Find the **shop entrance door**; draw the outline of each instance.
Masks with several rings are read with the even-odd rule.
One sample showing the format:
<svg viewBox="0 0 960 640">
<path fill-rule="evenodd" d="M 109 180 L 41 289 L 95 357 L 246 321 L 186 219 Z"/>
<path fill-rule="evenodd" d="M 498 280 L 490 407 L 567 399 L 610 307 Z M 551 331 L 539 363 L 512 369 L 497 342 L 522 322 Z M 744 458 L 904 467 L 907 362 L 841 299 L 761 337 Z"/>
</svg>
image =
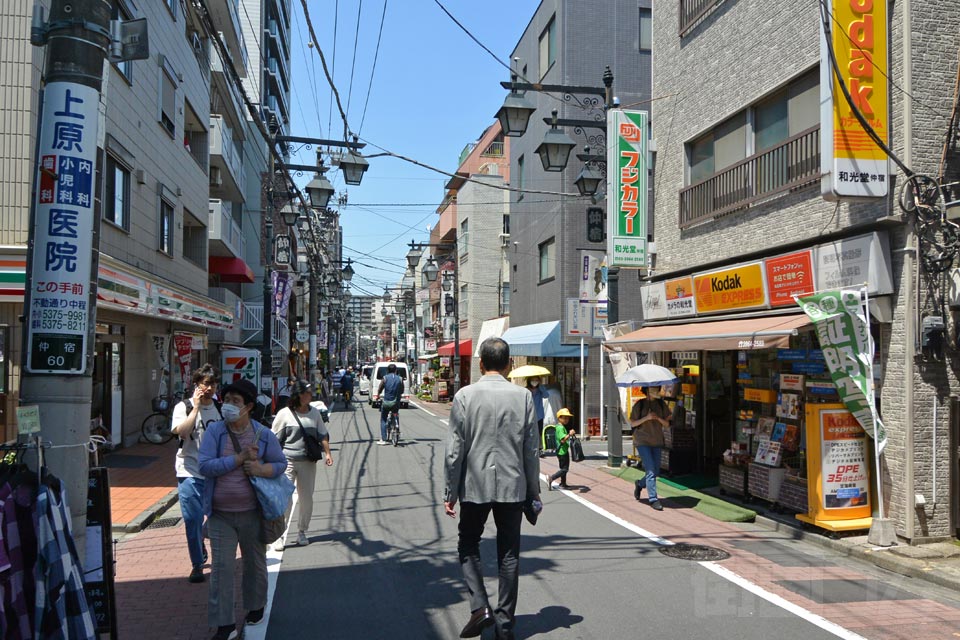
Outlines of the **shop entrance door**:
<svg viewBox="0 0 960 640">
<path fill-rule="evenodd" d="M 706 387 L 704 395 L 704 418 L 699 427 L 702 431 L 698 436 L 702 465 L 704 470 L 716 469 L 722 462 L 722 454 L 730 445 L 734 432 L 734 424 L 733 420 L 737 397 L 735 363 L 734 353 L 729 352 L 705 352 L 706 371 L 703 377 Z"/>
<path fill-rule="evenodd" d="M 577 417 L 573 423 L 574 428 L 578 428 L 581 405 L 579 394 L 580 376 L 580 371 L 579 364 L 569 364 L 565 363 L 556 365 L 556 379 L 559 386 L 563 405 L 571 411 Z"/>
<path fill-rule="evenodd" d="M 123 438 L 123 356 L 124 346 L 119 335 L 98 335 L 94 362 L 91 419 L 101 418 L 104 426 L 111 434 L 111 443 L 115 446 L 121 445 Z"/>
</svg>

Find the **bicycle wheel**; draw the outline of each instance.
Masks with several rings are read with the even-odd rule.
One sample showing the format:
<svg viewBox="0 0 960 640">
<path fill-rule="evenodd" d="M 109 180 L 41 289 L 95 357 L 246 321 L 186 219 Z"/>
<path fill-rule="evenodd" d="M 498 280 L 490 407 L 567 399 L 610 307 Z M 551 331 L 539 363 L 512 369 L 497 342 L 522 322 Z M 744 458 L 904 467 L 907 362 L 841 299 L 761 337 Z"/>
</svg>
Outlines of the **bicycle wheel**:
<svg viewBox="0 0 960 640">
<path fill-rule="evenodd" d="M 396 415 L 394 415 L 391 420 L 391 438 L 393 446 L 398 446 L 399 440 L 399 428 L 398 421 Z"/>
<path fill-rule="evenodd" d="M 151 414 L 143 421 L 141 429 L 143 437 L 149 442 L 155 444 L 164 444 L 173 438 L 173 434 L 171 430 L 170 419 L 166 414 L 160 412 Z"/>
</svg>

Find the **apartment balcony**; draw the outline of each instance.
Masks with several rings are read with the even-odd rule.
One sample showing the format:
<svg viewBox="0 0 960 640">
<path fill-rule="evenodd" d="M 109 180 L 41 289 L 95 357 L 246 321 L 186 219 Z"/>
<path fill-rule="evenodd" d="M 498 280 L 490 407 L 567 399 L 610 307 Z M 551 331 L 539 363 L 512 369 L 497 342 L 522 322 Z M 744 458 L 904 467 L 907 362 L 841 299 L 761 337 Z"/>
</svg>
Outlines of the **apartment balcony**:
<svg viewBox="0 0 960 640">
<path fill-rule="evenodd" d="M 219 31 L 229 53 L 236 72 L 242 77 L 246 77 L 246 70 L 249 62 L 245 43 L 242 31 L 237 0 L 208 0 L 207 5 L 215 29 Z"/>
<path fill-rule="evenodd" d="M 243 170 L 241 152 L 233 138 L 233 131 L 227 124 L 225 119 L 221 115 L 211 114 L 210 119 L 209 137 L 210 151 L 210 194 L 216 198 L 240 202 L 244 201 L 243 190 Z"/>
<path fill-rule="evenodd" d="M 817 183 L 821 179 L 820 145 L 820 127 L 817 125 L 785 140 L 781 144 L 745 159 L 710 176 L 703 180 L 680 191 L 679 196 L 679 227 L 683 229 L 736 212 L 766 201 L 775 196 Z"/>
<path fill-rule="evenodd" d="M 269 79 L 275 83 L 277 92 L 283 92 L 289 89 L 290 80 L 288 68 L 284 59 L 276 56 L 270 55 L 266 61 L 265 70 Z"/>
<path fill-rule="evenodd" d="M 226 116 L 227 123 L 241 123 L 245 122 L 248 114 L 246 109 L 242 104 L 241 100 L 228 75 L 228 71 L 224 69 L 219 57 L 215 56 L 211 59 L 211 72 L 210 113 Z"/>
<path fill-rule="evenodd" d="M 210 247 L 210 255 L 233 258 L 242 258 L 245 253 L 245 240 L 240 227 L 233 218 L 232 213 L 234 203 L 217 199 L 210 199 L 209 204 L 208 236 Z"/>
<path fill-rule="evenodd" d="M 431 230 L 430 243 L 452 243 L 456 240 L 457 234 L 457 210 L 455 197 L 447 199 L 438 211 L 439 215 L 439 219 L 435 227 Z"/>
<path fill-rule="evenodd" d="M 269 47 L 273 47 L 276 56 L 285 59 L 289 57 L 288 54 L 289 41 L 286 29 L 281 21 L 273 20 L 269 20 L 266 25 L 264 31 L 264 40 Z M 265 53 L 269 54 L 269 51 Z"/>
<path fill-rule="evenodd" d="M 241 306 L 242 310 L 242 320 L 241 325 L 244 336 L 243 341 L 244 346 L 262 344 L 263 338 L 263 305 L 243 302 Z M 271 338 L 273 355 L 276 364 L 277 354 L 280 354 L 281 362 L 289 352 L 290 346 L 290 328 L 285 318 L 279 318 L 274 315 L 272 316 L 273 324 Z"/>
</svg>

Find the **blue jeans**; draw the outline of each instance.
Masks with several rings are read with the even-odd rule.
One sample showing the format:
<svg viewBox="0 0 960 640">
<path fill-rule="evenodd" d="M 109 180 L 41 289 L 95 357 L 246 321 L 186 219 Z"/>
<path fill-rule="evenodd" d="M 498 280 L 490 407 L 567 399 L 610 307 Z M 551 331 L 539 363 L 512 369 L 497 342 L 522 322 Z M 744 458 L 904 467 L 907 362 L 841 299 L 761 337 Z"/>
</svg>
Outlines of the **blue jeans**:
<svg viewBox="0 0 960 640">
<path fill-rule="evenodd" d="M 387 439 L 387 426 L 390 413 L 398 411 L 398 407 L 391 409 L 385 409 L 381 407 L 381 420 L 380 422 L 381 440 L 386 441 Z M 397 417 L 397 425 L 399 429 L 399 414 Z"/>
<path fill-rule="evenodd" d="M 661 459 L 661 447 L 651 446 L 637 446 L 637 453 L 641 460 L 646 474 L 644 479 L 648 495 L 650 501 L 657 501 L 656 479 L 659 475 Z"/>
<path fill-rule="evenodd" d="M 183 477 L 178 479 L 178 486 L 179 502 L 185 527 L 190 558 L 193 567 L 199 567 L 203 565 L 203 539 L 202 532 L 204 518 L 203 509 L 204 478 Z"/>
</svg>

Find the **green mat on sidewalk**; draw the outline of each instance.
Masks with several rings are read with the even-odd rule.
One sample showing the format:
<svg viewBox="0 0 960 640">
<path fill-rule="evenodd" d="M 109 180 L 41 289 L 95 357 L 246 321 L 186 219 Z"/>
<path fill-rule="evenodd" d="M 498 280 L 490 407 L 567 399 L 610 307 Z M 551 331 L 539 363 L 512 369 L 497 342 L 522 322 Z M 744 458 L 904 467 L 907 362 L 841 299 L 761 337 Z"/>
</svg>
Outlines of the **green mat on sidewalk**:
<svg viewBox="0 0 960 640">
<path fill-rule="evenodd" d="M 657 491 L 660 498 L 669 500 L 669 506 L 693 509 L 716 520 L 727 522 L 753 522 L 757 516 L 756 512 L 702 493 L 693 489 L 685 488 L 674 482 L 658 478 Z M 629 467 L 622 467 L 618 469 L 603 468 L 603 470 L 632 484 L 637 480 L 642 479 L 645 475 L 642 470 Z"/>
</svg>

